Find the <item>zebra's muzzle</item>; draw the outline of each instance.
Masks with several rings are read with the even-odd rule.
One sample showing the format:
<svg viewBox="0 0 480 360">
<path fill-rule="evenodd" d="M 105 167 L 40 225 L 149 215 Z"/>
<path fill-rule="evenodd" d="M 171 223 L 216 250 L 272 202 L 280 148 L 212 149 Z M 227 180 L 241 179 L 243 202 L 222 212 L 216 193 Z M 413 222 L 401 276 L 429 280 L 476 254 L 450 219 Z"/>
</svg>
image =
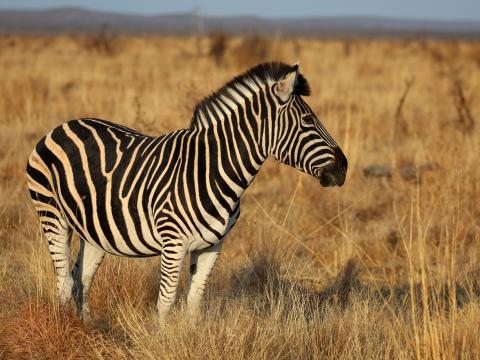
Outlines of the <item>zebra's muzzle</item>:
<svg viewBox="0 0 480 360">
<path fill-rule="evenodd" d="M 335 150 L 335 157 L 333 161 L 323 168 L 319 177 L 320 184 L 325 187 L 332 186 L 341 186 L 344 184 L 348 167 L 348 163 L 346 157 L 338 146 Z"/>
</svg>

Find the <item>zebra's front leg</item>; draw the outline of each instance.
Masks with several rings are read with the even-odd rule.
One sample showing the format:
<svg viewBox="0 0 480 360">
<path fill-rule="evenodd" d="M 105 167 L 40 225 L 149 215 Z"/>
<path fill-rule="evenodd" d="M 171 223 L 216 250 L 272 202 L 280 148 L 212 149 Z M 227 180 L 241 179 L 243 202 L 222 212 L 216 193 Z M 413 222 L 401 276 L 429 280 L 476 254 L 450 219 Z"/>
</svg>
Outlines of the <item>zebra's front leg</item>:
<svg viewBox="0 0 480 360">
<path fill-rule="evenodd" d="M 175 301 L 180 275 L 184 258 L 186 253 L 186 249 L 183 241 L 179 240 L 174 240 L 176 241 L 168 240 L 162 248 L 161 263 L 161 274 L 159 295 L 157 303 L 157 308 L 159 320 L 162 321 L 166 316 Z"/>
<path fill-rule="evenodd" d="M 80 238 L 80 247 L 75 266 L 73 270 L 73 277 L 74 281 L 73 292 L 76 304 L 77 315 L 84 320 L 90 320 L 89 293 L 93 278 L 105 255 L 105 251 L 99 249 Z"/>
<path fill-rule="evenodd" d="M 190 262 L 190 275 L 191 273 L 190 285 L 187 300 L 187 311 L 189 315 L 194 316 L 198 313 L 202 301 L 207 279 L 220 253 L 223 243 L 223 239 L 212 247 L 205 249 L 192 252 Z"/>
</svg>

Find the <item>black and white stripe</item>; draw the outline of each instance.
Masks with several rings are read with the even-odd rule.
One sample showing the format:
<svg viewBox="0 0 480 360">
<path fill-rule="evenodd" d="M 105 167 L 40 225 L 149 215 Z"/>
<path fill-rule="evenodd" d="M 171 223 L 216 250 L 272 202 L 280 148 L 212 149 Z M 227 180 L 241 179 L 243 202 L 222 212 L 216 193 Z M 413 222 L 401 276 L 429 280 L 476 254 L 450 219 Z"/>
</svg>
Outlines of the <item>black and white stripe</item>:
<svg viewBox="0 0 480 360">
<path fill-rule="evenodd" d="M 55 265 L 58 290 L 62 302 L 68 302 L 72 293 L 77 301 L 77 311 L 86 317 L 88 311 L 88 293 L 92 279 L 105 254 L 139 257 L 161 255 L 161 282 L 158 303 L 159 315 L 163 317 L 173 303 L 184 256 L 191 252 L 191 282 L 187 303 L 190 312 L 195 312 L 201 300 L 206 280 L 220 251 L 223 240 L 240 216 L 240 197 L 252 181 L 269 155 L 316 177 L 324 185 L 343 185 L 347 167 L 345 156 L 302 98 L 310 92 L 307 82 L 299 72 L 298 65 L 290 66 L 280 63 L 268 63 L 259 65 L 228 83 L 221 89 L 198 104 L 189 129 L 178 130 L 159 137 L 147 136 L 129 128 L 102 120 L 89 118 L 70 121 L 59 126 L 41 139 L 30 156 L 27 168 L 29 190 Z M 70 239 L 73 230 L 82 238 L 80 252 L 73 272 L 69 267 Z"/>
</svg>

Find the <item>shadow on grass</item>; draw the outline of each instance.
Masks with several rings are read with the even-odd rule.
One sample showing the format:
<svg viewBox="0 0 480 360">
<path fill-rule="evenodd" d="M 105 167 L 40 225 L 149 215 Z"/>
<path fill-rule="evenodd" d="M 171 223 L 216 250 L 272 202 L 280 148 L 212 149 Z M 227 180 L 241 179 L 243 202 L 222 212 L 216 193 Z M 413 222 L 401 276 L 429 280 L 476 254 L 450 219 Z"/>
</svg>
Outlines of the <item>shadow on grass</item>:
<svg viewBox="0 0 480 360">
<path fill-rule="evenodd" d="M 392 287 L 362 281 L 359 277 L 359 265 L 355 259 L 350 259 L 338 274 L 329 281 L 327 286 L 318 291 L 299 282 L 292 281 L 282 276 L 281 265 L 278 259 L 273 255 L 264 252 L 255 254 L 250 257 L 251 265 L 234 271 L 230 279 L 230 291 L 225 294 L 224 306 L 228 306 L 228 299 L 242 297 L 248 299 L 252 308 L 260 315 L 270 313 L 278 308 L 280 298 L 283 303 L 283 308 L 287 313 L 289 309 L 297 308 L 304 309 L 306 318 L 310 318 L 309 314 L 320 313 L 327 307 L 335 307 L 339 310 L 344 310 L 352 306 L 354 301 L 367 301 L 382 308 L 388 308 L 396 314 L 404 314 L 411 313 L 413 306 L 417 312 L 422 312 L 427 304 L 431 314 L 435 312 L 449 312 L 452 307 L 461 308 L 470 302 L 480 297 L 480 283 L 478 275 L 470 283 L 450 285 L 446 283 L 437 284 L 426 288 L 420 283 L 408 284 Z M 206 299 L 206 306 L 212 300 Z M 217 297 L 214 293 L 210 297 Z"/>
</svg>

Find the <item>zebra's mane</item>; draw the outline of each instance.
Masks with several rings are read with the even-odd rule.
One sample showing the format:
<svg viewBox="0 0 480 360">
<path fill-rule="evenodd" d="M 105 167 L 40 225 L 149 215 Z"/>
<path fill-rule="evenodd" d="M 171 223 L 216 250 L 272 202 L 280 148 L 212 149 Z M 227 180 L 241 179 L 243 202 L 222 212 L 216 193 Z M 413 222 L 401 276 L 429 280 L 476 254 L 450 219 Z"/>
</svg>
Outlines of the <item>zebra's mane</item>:
<svg viewBox="0 0 480 360">
<path fill-rule="evenodd" d="M 260 82 L 265 83 L 271 81 L 275 82 L 283 79 L 286 75 L 295 70 L 298 65 L 291 66 L 281 62 L 267 62 L 255 66 L 244 73 L 237 76 L 228 82 L 221 88 L 203 99 L 196 105 L 190 127 L 192 128 L 196 126 L 199 120 L 200 113 L 207 114 L 210 103 L 224 95 L 228 95 L 228 91 L 233 88 L 236 83 L 244 84 L 252 81 L 256 83 Z M 296 79 L 293 94 L 301 96 L 309 96 L 311 92 L 309 84 L 303 75 L 299 73 Z"/>
</svg>

